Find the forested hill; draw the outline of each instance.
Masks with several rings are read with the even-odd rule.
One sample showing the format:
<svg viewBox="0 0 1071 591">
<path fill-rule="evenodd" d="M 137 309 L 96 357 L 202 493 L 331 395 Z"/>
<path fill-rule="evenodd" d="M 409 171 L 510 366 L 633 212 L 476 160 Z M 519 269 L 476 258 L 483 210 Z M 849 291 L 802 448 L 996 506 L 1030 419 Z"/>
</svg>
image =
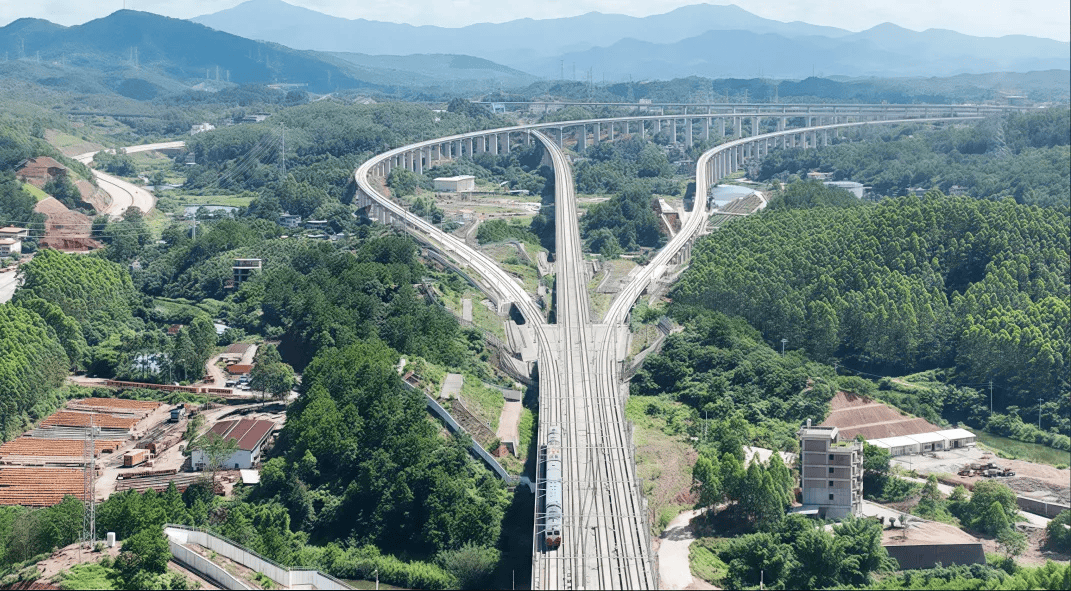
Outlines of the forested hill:
<svg viewBox="0 0 1071 591">
<path fill-rule="evenodd" d="M 1040 396 L 1066 417 L 1070 390 L 1067 379 L 1071 353 L 1069 334 L 1071 295 L 1069 249 L 1071 222 L 1067 208 L 1042 208 L 1020 205 L 1009 198 L 998 202 L 945 196 L 935 191 L 922 198 L 910 196 L 857 207 L 781 208 L 735 222 L 698 243 L 692 263 L 672 295 L 674 301 L 743 316 L 772 344 L 788 338 L 789 348 L 802 348 L 816 360 L 838 359 L 855 368 L 876 373 L 908 373 L 934 367 L 953 368 L 956 381 L 979 384 L 994 380 L 997 407 L 1035 407 Z"/>
<path fill-rule="evenodd" d="M 991 119 L 976 125 L 947 127 L 933 130 L 913 125 L 868 133 L 874 134 L 873 141 L 843 143 L 815 150 L 794 149 L 775 151 L 762 161 L 759 179 L 786 178 L 813 170 L 831 172 L 836 180 L 847 179 L 871 185 L 873 194 L 880 196 L 901 196 L 913 188 L 938 188 L 948 194 L 955 185 L 973 197 L 996 199 L 1012 196 L 1019 203 L 1064 207 L 1071 203 L 1071 109 L 1057 107 L 1030 113 L 1014 114 L 1002 119 Z"/>
<path fill-rule="evenodd" d="M 173 90 L 206 77 L 239 84 L 284 82 L 306 83 L 313 92 L 329 92 L 339 88 L 358 88 L 371 86 L 355 76 L 352 67 L 326 55 L 295 50 L 279 45 L 250 40 L 187 21 L 131 10 L 120 10 L 106 17 L 73 27 L 64 27 L 36 19 L 20 19 L 0 29 L 0 50 L 15 58 L 22 58 L 64 66 L 41 83 L 62 88 L 66 86 L 65 78 L 80 75 L 86 68 L 102 72 L 106 84 L 125 96 L 136 98 L 152 98 L 164 90 Z"/>
</svg>

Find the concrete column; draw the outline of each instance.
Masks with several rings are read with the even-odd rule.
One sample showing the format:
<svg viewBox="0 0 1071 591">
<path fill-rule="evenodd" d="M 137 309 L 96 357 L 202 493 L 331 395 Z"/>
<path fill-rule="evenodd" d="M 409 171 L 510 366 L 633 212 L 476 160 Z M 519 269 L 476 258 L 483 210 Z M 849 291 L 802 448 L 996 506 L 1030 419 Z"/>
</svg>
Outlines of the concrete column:
<svg viewBox="0 0 1071 591">
<path fill-rule="evenodd" d="M 578 151 L 586 150 L 587 142 L 587 132 L 586 125 L 580 125 L 577 129 L 576 136 L 577 134 L 577 143 Z"/>
<path fill-rule="evenodd" d="M 423 174 L 424 153 L 425 153 L 424 149 L 420 149 L 415 152 L 415 158 L 416 174 Z"/>
<path fill-rule="evenodd" d="M 735 135 L 738 138 L 743 136 L 742 128 L 742 124 L 743 118 L 741 117 L 734 117 Z"/>
<path fill-rule="evenodd" d="M 704 141 L 709 142 L 710 136 L 711 118 L 706 116 L 703 120 L 703 137 Z"/>
<path fill-rule="evenodd" d="M 601 141 L 601 123 L 593 123 L 593 144 L 598 145 Z"/>
<path fill-rule="evenodd" d="M 724 138 L 726 134 L 726 122 L 725 118 L 719 118 L 719 138 Z"/>
<path fill-rule="evenodd" d="M 778 119 L 778 123 L 777 130 L 779 131 L 783 131 L 786 129 L 787 125 L 787 119 L 786 117 L 782 117 Z"/>
<path fill-rule="evenodd" d="M 678 134 L 678 121 L 675 117 L 672 120 L 672 133 L 673 135 L 672 140 L 673 144 L 677 142 Z"/>
<path fill-rule="evenodd" d="M 654 130 L 655 134 L 661 133 L 662 123 L 661 119 L 657 119 L 653 121 L 655 125 Z"/>
<path fill-rule="evenodd" d="M 559 148 L 564 148 L 564 127 L 559 127 L 558 130 L 558 144 Z"/>
<path fill-rule="evenodd" d="M 760 133 L 760 117 L 752 117 L 752 124 L 751 135 L 754 136 Z"/>
<path fill-rule="evenodd" d="M 685 118 L 684 122 L 685 126 L 685 139 L 686 147 L 690 147 L 693 145 L 692 128 L 692 120 L 689 118 Z"/>
<path fill-rule="evenodd" d="M 504 132 L 500 137 L 500 149 L 503 153 L 508 154 L 510 153 L 510 136 L 509 132 Z"/>
<path fill-rule="evenodd" d="M 641 140 L 646 140 L 646 121 L 640 119 L 639 124 L 640 132 L 640 136 Z"/>
</svg>

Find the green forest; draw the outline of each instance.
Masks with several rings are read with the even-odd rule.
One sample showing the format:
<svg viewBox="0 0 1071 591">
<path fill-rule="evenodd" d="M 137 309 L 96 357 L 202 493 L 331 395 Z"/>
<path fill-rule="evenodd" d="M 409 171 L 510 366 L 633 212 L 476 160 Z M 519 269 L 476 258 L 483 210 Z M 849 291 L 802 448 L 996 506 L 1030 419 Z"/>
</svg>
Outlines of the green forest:
<svg viewBox="0 0 1071 591">
<path fill-rule="evenodd" d="M 876 196 L 898 197 L 915 188 L 938 189 L 947 194 L 961 191 L 973 197 L 997 200 L 1009 197 L 1022 204 L 1066 208 L 1071 201 L 1071 112 L 1065 108 L 1053 108 L 1037 112 L 1013 114 L 975 124 L 958 124 L 934 128 L 918 125 L 872 128 L 862 131 L 863 141 L 842 142 L 828 147 L 806 150 L 798 148 L 772 151 L 759 165 L 759 180 L 803 176 L 809 171 L 830 172 L 834 180 L 852 180 L 869 185 Z"/>
<path fill-rule="evenodd" d="M 1071 219 L 1065 210 L 942 195 L 936 191 L 921 197 L 908 196 L 862 207 L 782 208 L 734 223 L 696 245 L 693 262 L 673 292 L 674 301 L 744 317 L 772 344 L 787 338 L 791 348 L 804 350 L 812 358 L 878 374 L 906 374 L 934 368 L 947 368 L 949 381 L 977 386 L 994 381 L 996 410 L 1036 412 L 1039 396 L 1051 424 L 1046 426 L 1066 436 L 1070 433 L 1067 372 L 1069 359 L 1069 242 Z"/>
</svg>

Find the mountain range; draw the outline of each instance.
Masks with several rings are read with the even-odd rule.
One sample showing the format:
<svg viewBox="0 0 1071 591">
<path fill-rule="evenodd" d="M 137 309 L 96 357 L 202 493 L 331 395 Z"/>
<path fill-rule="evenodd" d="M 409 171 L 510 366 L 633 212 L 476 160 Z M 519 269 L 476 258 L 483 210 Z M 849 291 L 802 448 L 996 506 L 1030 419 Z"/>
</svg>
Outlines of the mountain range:
<svg viewBox="0 0 1071 591">
<path fill-rule="evenodd" d="M 338 18 L 276 0 L 250 0 L 234 7 L 191 20 L 238 35 L 307 50 L 403 55 L 449 51 L 487 59 L 544 78 L 586 79 L 616 81 L 631 79 L 664 79 L 681 76 L 762 76 L 800 79 L 815 74 L 854 76 L 942 76 L 1000 71 L 1020 72 L 1071 68 L 1071 43 L 1020 35 L 989 38 L 936 29 L 916 32 L 888 23 L 860 32 L 796 22 L 786 23 L 757 16 L 735 6 L 699 4 L 644 18 L 594 12 L 574 17 L 541 20 L 521 19 L 498 24 L 484 23 L 455 28 L 411 25 L 367 20 Z"/>
<path fill-rule="evenodd" d="M 384 92 L 393 88 L 461 84 L 471 88 L 528 85 L 536 77 L 486 60 L 463 55 L 373 56 L 348 53 L 334 54 L 297 50 L 275 43 L 252 40 L 187 21 L 125 9 L 81 25 L 67 27 L 38 19 L 20 19 L 0 28 L 0 74 L 59 89 L 87 93 L 114 92 L 131 98 L 146 99 L 192 87 L 215 89 L 238 84 L 303 83 L 311 92 L 324 93 L 340 89 L 361 89 Z"/>
</svg>

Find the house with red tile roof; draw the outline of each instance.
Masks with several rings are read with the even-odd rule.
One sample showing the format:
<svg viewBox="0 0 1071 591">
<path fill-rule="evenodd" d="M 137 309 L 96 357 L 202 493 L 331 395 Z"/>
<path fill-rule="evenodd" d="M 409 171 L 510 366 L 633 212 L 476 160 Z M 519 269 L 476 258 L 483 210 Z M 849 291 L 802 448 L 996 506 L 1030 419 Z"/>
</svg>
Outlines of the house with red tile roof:
<svg viewBox="0 0 1071 591">
<path fill-rule="evenodd" d="M 222 463 L 221 469 L 249 469 L 260 462 L 261 448 L 275 427 L 275 422 L 268 420 L 241 419 L 222 421 L 213 426 L 206 435 L 207 438 L 213 436 L 236 441 L 237 447 L 233 454 Z M 209 459 L 202 450 L 194 449 L 191 454 L 191 462 L 195 469 L 201 470 L 206 469 Z"/>
</svg>

